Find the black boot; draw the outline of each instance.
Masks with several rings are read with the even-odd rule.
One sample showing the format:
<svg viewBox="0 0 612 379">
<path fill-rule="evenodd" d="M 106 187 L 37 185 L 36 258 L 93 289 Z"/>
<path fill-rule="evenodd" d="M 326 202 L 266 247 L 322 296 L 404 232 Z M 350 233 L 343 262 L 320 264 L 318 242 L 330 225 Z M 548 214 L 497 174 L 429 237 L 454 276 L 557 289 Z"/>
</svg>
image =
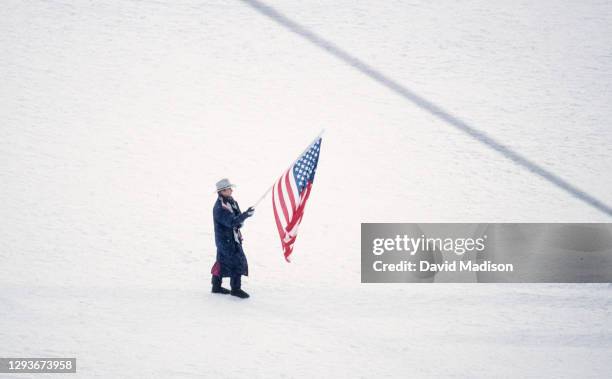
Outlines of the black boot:
<svg viewBox="0 0 612 379">
<path fill-rule="evenodd" d="M 240 298 L 245 299 L 250 297 L 248 293 L 247 293 L 241 289 L 232 289 L 230 293 L 233 296 L 239 297 Z"/>
<path fill-rule="evenodd" d="M 233 277 L 232 275 L 230 282 L 232 290 L 231 289 L 230 295 L 238 297 L 243 299 L 248 298 L 249 298 L 249 294 L 242 290 L 241 287 L 241 275 L 234 275 Z"/>
<path fill-rule="evenodd" d="M 223 287 L 213 287 L 211 291 L 213 293 L 225 294 L 229 294 L 230 292 L 231 291 Z"/>
<path fill-rule="evenodd" d="M 225 294 L 229 294 L 230 292 L 231 291 L 221 286 L 222 280 L 221 276 L 213 276 L 211 281 L 212 283 L 212 288 L 211 292 L 214 293 Z"/>
</svg>

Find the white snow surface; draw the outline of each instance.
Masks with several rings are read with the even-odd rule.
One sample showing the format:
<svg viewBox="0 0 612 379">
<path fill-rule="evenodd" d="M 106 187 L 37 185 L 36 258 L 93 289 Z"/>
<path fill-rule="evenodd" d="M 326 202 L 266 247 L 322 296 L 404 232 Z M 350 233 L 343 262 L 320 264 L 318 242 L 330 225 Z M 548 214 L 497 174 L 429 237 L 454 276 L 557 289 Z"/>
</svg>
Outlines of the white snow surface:
<svg viewBox="0 0 612 379">
<path fill-rule="evenodd" d="M 503 157 L 239 1 L 5 1 L 0 8 L 0 268 L 0 357 L 77 357 L 78 377 L 121 378 L 260 377 L 607 377 L 612 370 L 612 287 L 608 285 L 360 284 L 360 222 L 610 222 L 610 217 Z M 612 204 L 612 3 L 605 1 L 290 1 L 273 0 L 265 3 L 424 97 L 605 203 Z M 325 131 L 316 180 L 290 264 L 283 260 L 268 197 L 243 229 L 251 273 L 242 286 L 253 296 L 246 301 L 210 293 L 210 270 L 215 254 L 212 214 L 215 181 L 225 176 L 239 184 L 234 195 L 244 209 L 253 203 L 323 127 Z"/>
</svg>

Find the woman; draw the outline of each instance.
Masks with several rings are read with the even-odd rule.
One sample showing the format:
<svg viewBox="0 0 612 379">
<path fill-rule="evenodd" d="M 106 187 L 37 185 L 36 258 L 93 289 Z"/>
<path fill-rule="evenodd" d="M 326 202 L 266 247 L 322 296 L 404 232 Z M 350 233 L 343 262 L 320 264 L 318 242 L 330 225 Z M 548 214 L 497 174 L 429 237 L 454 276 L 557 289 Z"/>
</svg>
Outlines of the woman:
<svg viewBox="0 0 612 379">
<path fill-rule="evenodd" d="M 218 197 L 213 209 L 215 240 L 217 248 L 217 254 L 216 261 L 211 271 L 212 275 L 212 293 L 229 294 L 242 298 L 248 298 L 250 295 L 241 289 L 241 276 L 244 275 L 248 276 L 248 263 L 242 247 L 242 236 L 240 230 L 246 218 L 251 217 L 254 213 L 254 208 L 250 207 L 245 213 L 241 212 L 237 202 L 233 199 L 232 194 L 234 185 L 228 179 L 224 178 L 216 183 Z M 230 277 L 230 281 L 231 291 L 221 286 L 223 277 Z"/>
</svg>

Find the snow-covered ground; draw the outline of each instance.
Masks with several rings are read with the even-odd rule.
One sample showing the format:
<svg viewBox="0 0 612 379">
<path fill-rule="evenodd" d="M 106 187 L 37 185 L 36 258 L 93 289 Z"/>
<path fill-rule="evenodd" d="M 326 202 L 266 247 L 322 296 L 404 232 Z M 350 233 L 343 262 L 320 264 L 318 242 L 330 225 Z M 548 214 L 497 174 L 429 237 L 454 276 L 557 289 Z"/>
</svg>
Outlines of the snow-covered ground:
<svg viewBox="0 0 612 379">
<path fill-rule="evenodd" d="M 0 9 L 0 263 L 0 357 L 77 356 L 79 377 L 312 377 L 502 376 L 606 377 L 612 369 L 612 288 L 608 285 L 360 285 L 360 222 L 609 222 L 610 217 L 500 155 L 240 1 L 163 1 L 116 2 L 6 1 Z M 604 1 L 351 1 L 269 1 L 268 5 L 399 83 L 608 205 L 612 205 L 612 106 L 612 3 Z M 243 208 L 253 203 L 322 128 L 326 128 L 318 173 L 290 265 L 283 261 L 268 197 L 243 229 L 251 274 L 242 285 L 253 297 L 247 301 L 210 294 L 208 273 L 215 254 L 211 223 L 215 181 L 226 176 L 239 184 L 235 196 Z"/>
</svg>

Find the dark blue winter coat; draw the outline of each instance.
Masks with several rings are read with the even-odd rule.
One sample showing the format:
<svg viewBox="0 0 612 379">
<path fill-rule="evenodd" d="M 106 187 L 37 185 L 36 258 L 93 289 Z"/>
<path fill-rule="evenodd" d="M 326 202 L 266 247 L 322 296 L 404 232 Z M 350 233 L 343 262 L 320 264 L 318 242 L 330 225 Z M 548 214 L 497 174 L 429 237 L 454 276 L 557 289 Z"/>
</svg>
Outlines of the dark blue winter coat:
<svg viewBox="0 0 612 379">
<path fill-rule="evenodd" d="M 248 263 L 242 247 L 242 237 L 240 231 L 244 221 L 248 216 L 247 212 L 242 213 L 236 201 L 231 197 L 223 199 L 220 195 L 214 206 L 213 211 L 215 239 L 217 250 L 216 267 L 218 263 L 218 275 L 225 277 L 229 277 L 237 275 L 248 275 Z"/>
</svg>

